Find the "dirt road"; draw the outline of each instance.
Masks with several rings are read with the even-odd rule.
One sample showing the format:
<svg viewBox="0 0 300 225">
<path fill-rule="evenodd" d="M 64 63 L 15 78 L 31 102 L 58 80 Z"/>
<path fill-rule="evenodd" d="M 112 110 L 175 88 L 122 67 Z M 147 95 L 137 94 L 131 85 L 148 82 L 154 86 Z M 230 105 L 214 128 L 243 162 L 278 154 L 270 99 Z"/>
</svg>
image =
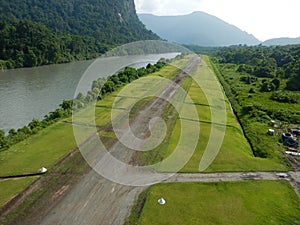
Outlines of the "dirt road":
<svg viewBox="0 0 300 225">
<path fill-rule="evenodd" d="M 299 197 L 300 197 L 300 172 L 234 172 L 232 173 L 190 173 L 192 174 L 186 173 L 180 173 L 176 174 L 169 179 L 163 181 L 167 183 L 180 182 L 230 182 L 248 180 L 285 180 L 289 182 L 292 186 Z"/>
<path fill-rule="evenodd" d="M 135 198 L 147 187 L 133 187 L 116 184 L 100 177 L 95 172 L 91 172 L 59 203 L 56 206 L 44 219 L 41 224 L 48 225 L 87 224 L 91 225 L 114 224 L 123 224 L 130 210 Z M 181 174 L 177 174 L 163 182 L 167 183 L 180 182 L 227 182 L 249 180 L 287 180 L 295 187 L 296 182 L 300 183 L 300 173 L 291 172 L 287 173 L 273 172 L 238 172 L 234 173 L 195 173 L 191 174 L 187 173 Z M 298 187 L 296 190 L 299 197 L 300 197 L 300 191 Z"/>
</svg>

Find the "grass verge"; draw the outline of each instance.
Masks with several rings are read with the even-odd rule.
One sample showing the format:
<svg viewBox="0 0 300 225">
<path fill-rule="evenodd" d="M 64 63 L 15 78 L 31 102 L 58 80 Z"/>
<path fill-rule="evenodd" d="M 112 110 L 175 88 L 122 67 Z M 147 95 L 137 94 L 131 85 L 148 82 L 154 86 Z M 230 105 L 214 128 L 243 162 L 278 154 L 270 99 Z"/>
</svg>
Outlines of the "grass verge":
<svg viewBox="0 0 300 225">
<path fill-rule="evenodd" d="M 0 187 L 1 185 L 0 194 L 0 203 L 1 207 L 3 205 L 9 200 L 16 195 L 34 181 L 37 178 L 31 177 L 26 177 L 24 178 L 16 179 L 4 180 L 0 181 Z"/>
<path fill-rule="evenodd" d="M 203 57 L 202 65 L 199 65 L 193 76 L 192 74 L 193 81 L 188 90 L 188 94 L 192 100 L 192 102 L 185 101 L 182 108 L 182 112 L 183 118 L 177 120 L 175 125 L 171 131 L 171 133 L 165 141 L 167 145 L 162 144 L 159 148 L 160 154 L 166 158 L 173 152 L 177 145 L 182 131 L 181 126 L 182 120 L 188 120 L 189 116 L 189 106 L 193 103 L 198 113 L 198 121 L 189 120 L 190 126 L 196 123 L 200 123 L 200 133 L 197 145 L 193 155 L 185 166 L 179 172 L 199 172 L 199 165 L 208 144 L 213 127 L 218 130 L 220 128 L 224 129 L 225 135 L 222 144 L 218 153 L 212 164 L 204 172 L 255 171 L 285 171 L 290 169 L 282 163 L 282 161 L 277 158 L 270 159 L 254 157 L 252 150 L 247 140 L 244 136 L 243 131 L 234 114 L 231 110 L 227 97 L 224 96 L 219 82 L 214 74 L 208 66 L 208 58 Z M 208 99 L 212 99 L 216 96 L 220 96 L 223 102 L 219 102 L 225 106 L 226 122 L 216 125 L 212 123 L 212 110 L 220 108 L 219 104 L 209 104 Z M 200 84 L 201 88 L 197 85 Z"/>
<path fill-rule="evenodd" d="M 288 182 L 282 181 L 245 181 L 241 182 L 217 183 L 187 183 L 159 184 L 151 187 L 143 209 L 140 215 L 131 216 L 137 218 L 131 224 L 149 225 L 152 224 L 178 224 L 176 225 L 195 224 L 213 225 L 218 224 L 229 225 L 238 224 L 236 225 L 260 224 L 300 224 L 300 200 Z M 166 205 L 160 205 L 156 202 L 162 197 L 166 200 Z"/>
</svg>

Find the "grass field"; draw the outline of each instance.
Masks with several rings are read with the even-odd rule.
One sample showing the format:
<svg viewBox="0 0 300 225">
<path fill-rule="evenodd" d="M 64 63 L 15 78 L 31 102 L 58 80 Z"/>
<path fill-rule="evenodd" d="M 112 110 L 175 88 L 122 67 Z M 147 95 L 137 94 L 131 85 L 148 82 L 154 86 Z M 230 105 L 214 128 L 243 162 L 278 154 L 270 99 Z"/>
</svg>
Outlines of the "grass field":
<svg viewBox="0 0 300 225">
<path fill-rule="evenodd" d="M 29 178 L 24 178 L 8 180 L 4 180 L 0 181 L 0 206 L 1 206 L 14 196 L 24 189 L 25 188 L 37 178 L 31 177 L 27 177 Z"/>
<path fill-rule="evenodd" d="M 210 103 L 214 101 L 214 97 L 224 93 L 220 93 L 221 87 L 217 88 L 220 84 L 210 69 L 207 64 L 207 57 L 202 63 L 202 64 L 195 73 L 192 75 L 194 80 L 190 88 L 188 93 L 194 104 L 198 112 L 199 121 L 193 121 L 200 124 L 200 133 L 197 146 L 193 155 L 187 164 L 182 168 L 181 172 L 199 172 L 199 164 L 207 147 L 212 130 L 213 129 L 224 129 L 225 135 L 220 150 L 212 164 L 204 172 L 231 171 L 274 171 L 278 170 L 284 171 L 289 169 L 278 159 L 269 159 L 254 157 L 250 146 L 243 134 L 242 128 L 237 121 L 235 116 L 231 110 L 226 96 L 223 96 L 223 104 L 226 108 L 226 121 L 217 126 L 212 124 L 212 112 L 214 106 L 217 110 L 220 106 Z M 165 158 L 171 154 L 177 145 L 180 136 L 181 128 L 181 120 L 178 120 L 172 132 L 167 149 L 165 154 Z M 183 113 L 188 119 L 190 102 L 185 102 L 182 108 Z M 201 89 L 198 85 L 197 82 L 201 84 Z M 165 146 L 163 148 L 161 151 L 165 151 Z M 219 116 L 215 112 L 214 116 Z M 207 103 L 209 98 L 211 102 Z M 217 118 L 217 122 L 219 119 L 222 123 L 222 120 Z M 222 101 L 218 104 L 222 105 Z"/>
<path fill-rule="evenodd" d="M 159 184 L 151 187 L 147 194 L 146 201 L 141 213 L 140 218 L 127 224 L 134 224 L 147 225 L 154 224 L 158 225 L 162 224 L 191 225 L 197 224 L 210 225 L 220 224 L 225 225 L 236 225 L 287 224 L 295 225 L 300 224 L 300 200 L 288 182 L 280 181 L 243 181 L 245 182 L 215 183 L 187 183 Z M 162 197 L 166 200 L 166 205 L 160 205 L 156 202 Z"/>
<path fill-rule="evenodd" d="M 42 130 L 37 134 L 32 136 L 25 140 L 13 146 L 8 150 L 0 153 L 1 164 L 0 165 L 0 176 L 15 175 L 30 173 L 36 173 L 42 167 L 48 168 L 69 152 L 76 147 L 71 125 L 67 124 L 62 124 L 58 123 Z"/>
</svg>

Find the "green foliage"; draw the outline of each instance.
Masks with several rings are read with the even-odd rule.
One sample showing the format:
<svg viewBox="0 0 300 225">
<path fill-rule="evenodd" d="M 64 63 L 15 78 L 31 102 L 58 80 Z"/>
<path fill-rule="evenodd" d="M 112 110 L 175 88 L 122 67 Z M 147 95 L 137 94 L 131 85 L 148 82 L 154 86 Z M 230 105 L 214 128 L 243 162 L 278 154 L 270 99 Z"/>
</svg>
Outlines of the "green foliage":
<svg viewBox="0 0 300 225">
<path fill-rule="evenodd" d="M 280 102 L 291 103 L 295 104 L 300 102 L 300 94 L 298 93 L 291 92 L 287 91 L 284 91 L 280 90 L 282 91 L 277 91 L 272 94 L 271 99 Z"/>
<path fill-rule="evenodd" d="M 244 73 L 252 74 L 253 72 L 253 67 L 249 65 L 243 64 L 242 64 L 238 67 L 237 72 Z"/>
<path fill-rule="evenodd" d="M 300 91 L 300 60 L 299 55 L 300 49 L 300 45 L 291 45 L 287 46 L 266 47 L 262 46 L 234 46 L 226 48 L 221 48 L 215 52 L 214 56 L 217 57 L 219 63 L 230 64 L 239 64 L 238 68 L 236 71 L 240 73 L 246 73 L 261 78 L 273 78 L 276 76 L 283 79 L 288 79 L 286 89 L 294 91 Z M 269 86 L 273 84 L 265 84 L 262 91 L 272 91 L 272 87 Z M 280 84 L 280 80 L 278 79 L 271 83 L 275 84 L 275 90 L 279 89 Z"/>
<path fill-rule="evenodd" d="M 247 76 L 243 76 L 240 78 L 240 82 L 241 81 L 247 84 L 255 83 L 257 80 L 257 78 L 249 75 Z"/>
<path fill-rule="evenodd" d="M 264 47 L 260 46 L 254 47 L 239 46 L 235 47 L 223 48 L 215 54 L 219 56 L 213 59 L 219 64 L 214 66 L 219 68 L 218 76 L 223 85 L 227 95 L 242 125 L 246 136 L 252 148 L 254 155 L 264 158 L 284 160 L 279 150 L 281 145 L 277 140 L 272 140 L 266 135 L 266 131 L 269 127 L 268 125 L 270 120 L 285 122 L 289 124 L 300 124 L 300 109 L 297 104 L 299 101 L 299 93 L 294 91 L 285 91 L 285 84 L 287 83 L 287 89 L 292 81 L 297 88 L 297 82 L 293 82 L 298 78 L 298 63 L 299 59 L 297 55 L 300 51 L 300 46 L 270 47 Z M 249 58 L 235 59 L 239 54 L 244 53 Z M 254 67 L 253 73 L 246 69 Z M 257 79 L 250 79 L 255 76 Z M 276 75 L 279 77 L 272 78 Z"/>
<path fill-rule="evenodd" d="M 65 100 L 61 103 L 59 108 L 45 116 L 45 119 L 41 121 L 37 119 L 34 119 L 28 124 L 29 125 L 17 130 L 13 129 L 10 130 L 7 136 L 0 129 L 0 150 L 6 150 L 10 146 L 23 140 L 30 136 L 30 135 L 35 134 L 42 129 L 46 127 L 63 118 L 67 118 L 71 115 L 73 110 L 79 110 L 87 106 L 94 101 L 102 99 L 106 95 L 111 93 L 117 89 L 120 86 L 137 79 L 142 76 L 144 76 L 160 69 L 166 64 L 160 60 L 157 64 L 153 65 L 149 64 L 146 68 L 134 69 L 136 68 L 127 67 L 122 71 L 107 78 L 100 78 L 92 83 L 91 90 L 87 92 L 86 97 L 83 93 L 79 93 L 74 100 Z"/>
<path fill-rule="evenodd" d="M 270 82 L 267 80 L 263 80 L 262 83 L 260 90 L 262 92 L 271 92 L 275 90 L 276 90 L 276 88 L 274 84 L 275 83 Z"/>
<path fill-rule="evenodd" d="M 287 82 L 287 90 L 296 91 L 300 91 L 300 75 L 291 79 Z"/>
<path fill-rule="evenodd" d="M 69 62 L 75 60 L 80 60 L 93 58 L 118 45 L 138 40 L 159 39 L 159 37 L 150 31 L 146 30 L 144 26 L 139 20 L 136 14 L 133 0 L 127 1 L 119 1 L 115 0 L 111 1 L 99 0 L 88 1 L 82 0 L 43 0 L 39 1 L 31 0 L 26 1 L 8 0 L 0 1 L 0 67 L 5 68 L 30 67 L 48 64 Z"/>
<path fill-rule="evenodd" d="M 80 36 L 73 34 L 64 34 L 60 32 L 53 32 L 42 24 L 25 20 L 24 21 L 20 21 L 9 24 L 5 22 L 1 22 L 2 25 L 0 29 L 0 58 L 2 61 L 1 66 L 8 69 L 20 67 L 30 67 L 51 64 L 68 62 L 77 59 L 88 59 L 96 56 L 105 51 L 100 43 L 93 42 L 89 36 Z"/>
<path fill-rule="evenodd" d="M 148 192 L 145 204 L 141 212 L 137 211 L 132 211 L 131 218 L 137 217 L 138 221 L 134 220 L 133 224 L 146 225 L 153 224 L 160 225 L 171 224 L 184 225 L 189 224 L 206 225 L 211 224 L 234 225 L 240 225 L 279 224 L 300 224 L 300 219 L 299 215 L 300 211 L 300 200 L 291 186 L 287 181 L 245 181 L 241 182 L 198 183 L 163 183 L 152 186 Z M 160 205 L 156 202 L 162 197 L 166 200 L 166 205 Z M 144 198 L 144 193 L 138 201 Z"/>
</svg>

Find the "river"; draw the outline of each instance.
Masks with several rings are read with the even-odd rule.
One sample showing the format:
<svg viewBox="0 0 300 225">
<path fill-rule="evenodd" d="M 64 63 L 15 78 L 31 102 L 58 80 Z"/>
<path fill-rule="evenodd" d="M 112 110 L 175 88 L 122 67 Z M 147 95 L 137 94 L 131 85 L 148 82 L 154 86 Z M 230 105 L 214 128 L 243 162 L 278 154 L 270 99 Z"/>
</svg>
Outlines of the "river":
<svg viewBox="0 0 300 225">
<path fill-rule="evenodd" d="M 148 64 L 157 62 L 160 58 L 174 58 L 179 53 L 168 53 L 166 54 L 145 55 L 135 56 L 118 57 L 106 58 L 102 58 L 95 60 L 75 62 L 66 64 L 52 65 L 32 68 L 28 68 L 0 71 L 0 129 L 6 132 L 12 128 L 16 129 L 28 124 L 33 118 L 42 119 L 45 115 L 59 107 L 63 100 L 69 99 L 73 99 L 76 91 L 87 92 L 90 88 L 93 81 L 100 77 L 106 77 L 113 74 L 126 66 L 132 66 L 138 68 Z M 77 86 L 80 80 L 80 87 Z"/>
</svg>

